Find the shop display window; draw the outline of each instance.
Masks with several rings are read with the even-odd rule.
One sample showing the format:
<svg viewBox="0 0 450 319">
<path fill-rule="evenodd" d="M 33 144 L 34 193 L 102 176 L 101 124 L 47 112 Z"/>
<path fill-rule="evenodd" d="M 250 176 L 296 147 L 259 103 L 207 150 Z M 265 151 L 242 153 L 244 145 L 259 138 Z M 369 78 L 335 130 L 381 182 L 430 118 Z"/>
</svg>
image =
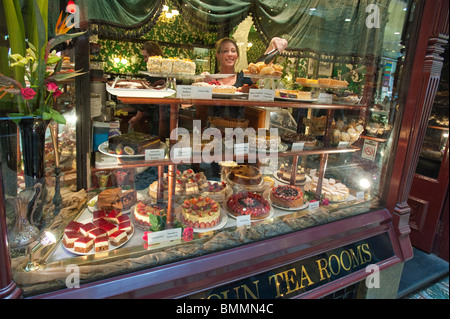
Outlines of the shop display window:
<svg viewBox="0 0 450 319">
<path fill-rule="evenodd" d="M 32 217 L 25 203 L 18 203 L 21 196 L 34 203 L 35 186 L 20 183 L 21 159 L 17 156 L 14 168 L 7 164 L 6 147 L 21 155 L 17 129 L 11 128 L 1 134 L 2 173 L 9 237 L 12 241 L 21 217 L 25 227 L 32 227 L 36 235 L 25 244 L 10 245 L 15 280 L 27 297 L 66 288 L 68 266 L 80 269 L 82 284 L 194 258 L 316 227 L 382 209 L 385 205 L 402 113 L 400 86 L 411 17 L 415 3 L 397 0 L 362 6 L 345 0 L 338 6 L 325 1 L 315 1 L 316 7 L 304 6 L 304 1 L 295 2 L 295 10 L 274 9 L 280 14 L 288 12 L 294 25 L 265 10 L 263 4 L 241 25 L 234 13 L 226 34 L 247 45 L 240 52 L 247 62 L 242 68 L 246 77 L 254 80 L 255 87 L 221 91 L 209 83 L 206 98 L 201 98 L 192 84 L 203 81 L 194 53 L 200 52 L 201 71 L 218 69 L 213 45 L 220 37 L 209 29 L 204 33 L 192 27 L 192 14 L 198 1 L 168 1 L 170 9 L 176 10 L 175 3 L 185 7 L 184 14 L 155 17 L 147 23 L 152 27 L 125 31 L 115 27 L 120 21 L 103 24 L 99 12 L 89 6 L 82 8 L 92 20 L 90 28 L 90 97 L 91 116 L 88 133 L 92 148 L 80 147 L 85 141 L 76 140 L 74 119 L 83 107 L 76 90 L 69 88 L 80 82 L 71 82 L 59 104 L 68 124 L 57 127 L 60 169 L 59 188 L 54 187 L 54 154 L 49 131 L 45 146 L 46 181 L 40 214 Z M 274 64 L 280 66 L 281 75 L 252 74 L 246 68 L 262 53 L 273 36 L 282 36 L 289 41 L 287 49 L 275 58 Z M 163 46 L 166 62 L 172 63 L 171 72 L 155 71 L 140 57 L 141 39 L 156 38 Z M 128 130 L 128 122 L 140 109 L 154 112 L 143 125 L 144 129 Z M 163 87 L 146 87 L 145 75 L 163 77 Z M 76 171 L 86 167 L 88 172 L 85 177 L 87 187 L 78 188 Z M 188 64 L 197 71 L 174 71 L 176 61 Z M 228 114 L 213 117 L 207 113 L 208 108 L 224 108 Z M 237 119 L 232 115 L 235 108 L 244 109 L 246 114 Z M 2 116 L 2 129 L 11 123 L 5 112 Z M 180 30 L 178 35 L 165 34 L 165 28 Z M 60 195 L 60 211 L 54 214 L 55 201 Z M 11 185 L 9 169 L 18 174 Z M 112 10 L 107 1 L 99 1 L 100 5 Z M 190 33 L 194 39 L 181 36 Z M 443 146 L 441 137 L 437 151 Z M 198 24 L 209 20 L 202 17 Z M 266 28 L 270 22 L 274 30 Z"/>
</svg>

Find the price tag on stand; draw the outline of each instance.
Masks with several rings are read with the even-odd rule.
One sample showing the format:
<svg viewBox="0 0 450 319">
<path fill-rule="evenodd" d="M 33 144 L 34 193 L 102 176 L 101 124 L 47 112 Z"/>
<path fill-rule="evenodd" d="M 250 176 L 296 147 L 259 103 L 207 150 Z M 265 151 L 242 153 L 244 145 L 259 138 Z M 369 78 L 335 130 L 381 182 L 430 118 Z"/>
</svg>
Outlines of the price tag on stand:
<svg viewBox="0 0 450 319">
<path fill-rule="evenodd" d="M 151 160 L 160 160 L 165 158 L 165 150 L 163 149 L 146 149 L 145 152 L 145 159 L 146 161 Z"/>
<path fill-rule="evenodd" d="M 175 228 L 173 229 L 166 230 L 155 232 L 151 232 L 147 233 L 147 237 L 148 243 L 149 245 L 154 244 L 156 244 L 171 241 L 181 239 L 181 228 Z"/>
<path fill-rule="evenodd" d="M 309 204 L 308 209 L 310 210 L 314 210 L 318 208 L 319 208 L 319 206 L 320 202 L 318 201 L 311 201 Z"/>
<path fill-rule="evenodd" d="M 177 88 L 176 97 L 182 99 L 193 99 L 195 96 L 195 88 L 194 86 L 186 85 L 178 85 Z"/>
<path fill-rule="evenodd" d="M 172 149 L 172 159 L 173 161 L 190 160 L 190 159 L 192 155 L 192 148 L 190 147 L 183 147 L 179 148 L 176 148 Z"/>
<path fill-rule="evenodd" d="M 299 142 L 297 143 L 293 143 L 291 149 L 293 151 L 303 151 L 305 142 Z"/>
<path fill-rule="evenodd" d="M 275 91 L 274 90 L 264 89 L 250 89 L 249 91 L 249 95 L 248 100 L 255 101 L 274 101 L 275 93 Z"/>
<path fill-rule="evenodd" d="M 197 99 L 212 99 L 212 88 L 210 87 L 195 87 L 194 96 Z"/>
<path fill-rule="evenodd" d="M 356 200 L 358 201 L 362 201 L 366 198 L 365 197 L 364 191 L 359 191 L 355 193 L 356 197 Z"/>
<path fill-rule="evenodd" d="M 241 216 L 237 216 L 236 219 L 236 223 L 237 227 L 244 226 L 250 226 L 251 224 L 251 215 L 243 215 Z"/>
</svg>

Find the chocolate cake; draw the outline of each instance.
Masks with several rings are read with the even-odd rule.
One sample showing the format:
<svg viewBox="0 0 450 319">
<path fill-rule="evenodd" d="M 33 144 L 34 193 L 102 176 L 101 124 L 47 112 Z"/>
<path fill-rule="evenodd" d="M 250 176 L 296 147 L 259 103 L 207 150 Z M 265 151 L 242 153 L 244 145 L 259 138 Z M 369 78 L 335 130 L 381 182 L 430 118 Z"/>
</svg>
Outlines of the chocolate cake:
<svg viewBox="0 0 450 319">
<path fill-rule="evenodd" d="M 113 136 L 108 139 L 109 147 L 109 151 L 119 155 L 132 155 L 143 154 L 145 151 L 145 149 L 154 149 L 160 147 L 160 141 L 159 137 L 146 134 L 138 132 L 131 132 L 116 136 Z"/>
</svg>

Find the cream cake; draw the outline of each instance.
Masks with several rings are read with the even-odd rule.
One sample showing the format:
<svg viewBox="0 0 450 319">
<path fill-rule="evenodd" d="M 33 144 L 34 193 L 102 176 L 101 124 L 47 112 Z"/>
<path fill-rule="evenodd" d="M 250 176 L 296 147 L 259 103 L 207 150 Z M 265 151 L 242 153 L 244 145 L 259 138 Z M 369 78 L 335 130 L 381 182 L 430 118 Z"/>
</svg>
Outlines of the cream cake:
<svg viewBox="0 0 450 319">
<path fill-rule="evenodd" d="M 126 222 L 119 223 L 118 226 L 118 230 L 125 231 L 127 234 L 128 235 L 132 234 L 133 230 L 133 229 L 132 225 L 130 221 L 124 221 Z"/>
<path fill-rule="evenodd" d="M 94 246 L 94 239 L 90 237 L 81 237 L 74 242 L 74 247 L 73 247 L 75 252 L 83 253 L 87 253 L 91 251 Z"/>
<path fill-rule="evenodd" d="M 149 219 L 150 214 L 162 216 L 166 215 L 166 213 L 165 209 L 157 205 L 147 205 L 144 203 L 140 201 L 139 200 L 134 209 L 133 215 L 137 223 L 143 226 L 151 226 Z"/>
<path fill-rule="evenodd" d="M 64 233 L 63 238 L 63 245 L 67 248 L 73 248 L 74 246 L 75 241 L 79 239 L 81 235 L 80 234 L 80 233 L 72 231 L 68 231 Z"/>
<path fill-rule="evenodd" d="M 99 237 L 95 238 L 94 242 L 95 250 L 96 253 L 99 252 L 107 251 L 109 248 L 109 241 L 108 237 L 104 236 L 105 237 Z"/>
<path fill-rule="evenodd" d="M 125 231 L 121 230 L 117 230 L 116 232 L 112 233 L 109 237 L 110 244 L 114 246 L 118 246 L 126 242 L 128 238 L 127 239 L 127 234 Z"/>
<path fill-rule="evenodd" d="M 348 187 L 341 183 L 331 178 L 330 179 L 324 178 L 322 182 L 322 191 L 321 195 L 330 201 L 335 202 L 344 201 L 348 199 L 349 195 L 349 191 Z M 317 186 L 318 182 L 318 178 L 313 176 L 311 184 L 311 190 L 316 191 Z"/>
<path fill-rule="evenodd" d="M 80 231 L 83 236 L 89 236 L 89 233 L 98 228 L 97 226 L 96 226 L 91 222 L 85 224 L 80 227 Z"/>
<path fill-rule="evenodd" d="M 220 221 L 220 208 L 219 204 L 215 201 L 206 196 L 200 196 L 194 198 L 185 200 L 182 205 L 181 220 L 186 226 L 196 228 L 208 228 L 216 226 Z"/>
<path fill-rule="evenodd" d="M 66 232 L 78 232 L 80 231 L 80 227 L 84 224 L 74 221 L 72 221 L 66 226 L 65 231 Z"/>
</svg>

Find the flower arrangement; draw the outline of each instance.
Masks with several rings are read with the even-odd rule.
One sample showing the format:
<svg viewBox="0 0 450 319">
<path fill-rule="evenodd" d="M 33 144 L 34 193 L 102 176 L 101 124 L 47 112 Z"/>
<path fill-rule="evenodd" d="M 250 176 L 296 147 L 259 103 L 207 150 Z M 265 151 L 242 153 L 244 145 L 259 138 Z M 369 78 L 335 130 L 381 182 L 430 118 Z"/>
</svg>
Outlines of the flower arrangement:
<svg viewBox="0 0 450 319">
<path fill-rule="evenodd" d="M 22 13 L 18 0 L 3 1 L 11 51 L 9 57 L 10 77 L 0 73 L 0 99 L 9 93 L 13 96 L 14 105 L 17 106 L 17 112 L 7 114 L 17 123 L 23 116 L 40 116 L 45 120 L 53 120 L 58 123 L 65 124 L 65 118 L 53 108 L 54 101 L 61 93 L 57 82 L 83 74 L 79 71 L 60 73 L 62 62 L 61 58 L 54 49 L 57 45 L 83 34 L 85 32 L 66 34 L 74 25 L 68 25 L 68 15 L 63 19 L 61 13 L 56 24 L 55 37 L 49 40 L 47 38 L 47 22 L 42 18 L 48 15 L 48 0 L 28 0 L 28 7 L 33 13 L 33 18 L 25 31 Z"/>
</svg>

